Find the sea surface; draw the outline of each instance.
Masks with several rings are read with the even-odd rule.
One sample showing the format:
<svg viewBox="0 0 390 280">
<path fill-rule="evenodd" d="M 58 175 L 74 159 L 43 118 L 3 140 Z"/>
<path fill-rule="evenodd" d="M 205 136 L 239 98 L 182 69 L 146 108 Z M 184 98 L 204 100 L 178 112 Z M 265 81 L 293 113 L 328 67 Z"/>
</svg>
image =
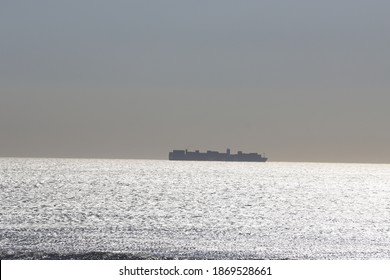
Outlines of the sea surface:
<svg viewBox="0 0 390 280">
<path fill-rule="evenodd" d="M 227 162 L 185 162 L 162 160 L 112 160 L 0 158 L 0 259 L 100 259 L 350 259 L 390 259 L 390 165 L 379 164 L 284 163 L 274 162 L 261 163 Z"/>
</svg>

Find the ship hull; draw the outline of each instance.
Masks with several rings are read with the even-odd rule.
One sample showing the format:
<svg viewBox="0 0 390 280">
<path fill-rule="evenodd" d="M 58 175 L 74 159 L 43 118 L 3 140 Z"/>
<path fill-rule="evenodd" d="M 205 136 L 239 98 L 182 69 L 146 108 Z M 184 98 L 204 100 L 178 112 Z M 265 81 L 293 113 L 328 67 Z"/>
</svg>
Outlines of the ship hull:
<svg viewBox="0 0 390 280">
<path fill-rule="evenodd" d="M 211 159 L 185 159 L 181 158 L 181 159 L 173 157 L 170 157 L 169 160 L 174 161 L 217 161 L 234 162 L 265 162 L 269 159 L 268 158 L 264 158 L 256 160 L 229 160 Z"/>
</svg>

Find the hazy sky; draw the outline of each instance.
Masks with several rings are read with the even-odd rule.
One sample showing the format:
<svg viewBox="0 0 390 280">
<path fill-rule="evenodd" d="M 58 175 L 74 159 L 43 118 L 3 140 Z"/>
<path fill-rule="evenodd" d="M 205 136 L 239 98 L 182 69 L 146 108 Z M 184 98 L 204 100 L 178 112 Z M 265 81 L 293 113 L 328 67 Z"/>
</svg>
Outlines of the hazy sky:
<svg viewBox="0 0 390 280">
<path fill-rule="evenodd" d="M 167 158 L 170 149 L 224 150 L 229 147 L 234 151 L 264 152 L 274 161 L 390 162 L 390 16 L 390 1 L 369 0 L 287 1 L 242 1 L 230 0 L 184 1 L 70 0 L 64 1 L 46 0 L 0 0 L 0 156 L 146 158 Z"/>
</svg>

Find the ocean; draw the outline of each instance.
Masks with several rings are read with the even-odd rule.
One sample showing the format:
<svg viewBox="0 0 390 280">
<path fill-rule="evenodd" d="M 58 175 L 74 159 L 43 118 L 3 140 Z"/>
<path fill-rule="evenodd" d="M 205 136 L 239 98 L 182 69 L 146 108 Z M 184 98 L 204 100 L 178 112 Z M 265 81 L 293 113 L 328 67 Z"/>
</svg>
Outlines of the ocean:
<svg viewBox="0 0 390 280">
<path fill-rule="evenodd" d="M 7 259 L 302 259 L 390 259 L 390 165 L 380 164 L 289 163 L 279 162 L 256 163 L 236 162 L 186 162 L 162 160 L 120 160 L 0 158 L 0 259 Z"/>
</svg>

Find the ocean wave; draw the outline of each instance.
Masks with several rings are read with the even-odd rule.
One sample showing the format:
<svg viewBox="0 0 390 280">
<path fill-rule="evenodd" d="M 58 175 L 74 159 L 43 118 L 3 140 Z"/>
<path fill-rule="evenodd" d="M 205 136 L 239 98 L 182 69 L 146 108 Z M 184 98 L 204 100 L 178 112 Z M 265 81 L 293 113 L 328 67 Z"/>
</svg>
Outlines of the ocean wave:
<svg viewBox="0 0 390 280">
<path fill-rule="evenodd" d="M 173 259 L 163 256 L 158 256 L 142 254 L 121 253 L 115 252 L 100 252 L 90 251 L 92 252 L 72 253 L 57 253 L 35 252 L 0 252 L 0 259 L 3 260 L 166 260 Z"/>
</svg>

